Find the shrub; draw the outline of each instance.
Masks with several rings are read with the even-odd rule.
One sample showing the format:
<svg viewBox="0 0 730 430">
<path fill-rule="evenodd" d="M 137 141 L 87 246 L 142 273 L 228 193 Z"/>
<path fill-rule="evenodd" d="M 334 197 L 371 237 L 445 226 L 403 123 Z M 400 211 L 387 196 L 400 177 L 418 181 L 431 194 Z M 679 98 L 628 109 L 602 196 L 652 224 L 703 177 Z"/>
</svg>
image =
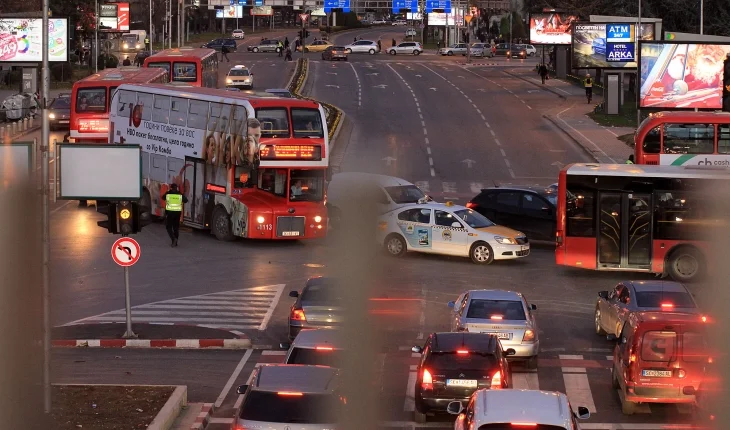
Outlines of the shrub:
<svg viewBox="0 0 730 430">
<path fill-rule="evenodd" d="M 69 80 L 72 76 L 73 72 L 73 67 L 71 62 L 65 62 L 61 63 L 53 63 L 50 68 L 51 76 L 54 81 L 59 82 L 65 82 Z"/>
</svg>

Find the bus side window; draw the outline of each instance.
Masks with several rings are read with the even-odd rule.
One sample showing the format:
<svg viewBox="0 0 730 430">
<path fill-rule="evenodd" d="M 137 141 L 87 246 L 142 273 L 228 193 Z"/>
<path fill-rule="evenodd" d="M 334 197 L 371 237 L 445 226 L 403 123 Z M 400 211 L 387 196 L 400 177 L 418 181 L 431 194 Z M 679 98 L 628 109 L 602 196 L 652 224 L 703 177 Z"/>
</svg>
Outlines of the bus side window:
<svg viewBox="0 0 730 430">
<path fill-rule="evenodd" d="M 648 132 L 645 137 L 643 143 L 642 148 L 644 153 L 649 154 L 656 154 L 660 153 L 661 148 L 660 135 L 660 126 L 657 126 Z"/>
<path fill-rule="evenodd" d="M 567 223 L 566 232 L 567 236 L 576 237 L 595 237 L 594 208 L 594 202 L 595 196 L 594 191 L 571 188 L 566 199 L 566 209 Z"/>
<path fill-rule="evenodd" d="M 129 118 L 130 116 L 131 110 L 137 102 L 137 93 L 132 91 L 120 90 L 119 93 L 118 111 L 117 114 L 122 117 Z"/>
<path fill-rule="evenodd" d="M 187 122 L 188 100 L 183 98 L 172 97 L 171 100 L 170 118 L 169 121 L 171 125 L 186 126 Z"/>
<path fill-rule="evenodd" d="M 730 125 L 724 124 L 720 124 L 722 125 L 718 125 L 718 154 L 726 154 L 730 153 Z"/>
<path fill-rule="evenodd" d="M 190 128 L 205 130 L 208 119 L 209 107 L 209 103 L 204 101 L 194 100 L 191 99 L 190 101 L 188 113 L 188 121 L 187 126 Z"/>
<path fill-rule="evenodd" d="M 152 117 L 154 122 L 167 124 L 169 119 L 170 107 L 170 96 L 155 95 L 154 98 L 153 116 Z"/>
<path fill-rule="evenodd" d="M 714 124 L 666 124 L 664 131 L 664 153 L 671 154 L 712 154 L 714 151 Z"/>
</svg>

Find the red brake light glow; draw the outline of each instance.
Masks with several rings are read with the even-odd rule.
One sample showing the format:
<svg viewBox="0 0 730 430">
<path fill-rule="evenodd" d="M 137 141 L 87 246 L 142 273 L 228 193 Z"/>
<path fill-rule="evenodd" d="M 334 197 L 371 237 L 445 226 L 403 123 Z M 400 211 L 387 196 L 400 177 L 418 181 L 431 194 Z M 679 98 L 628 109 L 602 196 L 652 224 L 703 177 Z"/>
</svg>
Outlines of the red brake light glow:
<svg viewBox="0 0 730 430">
<path fill-rule="evenodd" d="M 675 306 L 671 303 L 662 303 L 661 306 L 661 308 L 672 308 Z"/>
<path fill-rule="evenodd" d="M 701 316 L 701 321 L 703 322 L 707 322 L 707 317 L 705 316 Z"/>
<path fill-rule="evenodd" d="M 306 321 L 306 317 L 304 311 L 301 309 L 292 308 L 290 318 L 295 321 Z"/>
<path fill-rule="evenodd" d="M 468 355 L 469 353 L 469 351 L 467 350 L 457 350 L 457 354 L 462 355 Z"/>
<path fill-rule="evenodd" d="M 422 378 L 421 387 L 424 390 L 432 390 L 433 388 L 433 381 L 432 376 L 428 370 L 424 369 Z"/>
<path fill-rule="evenodd" d="M 501 320 L 504 318 L 500 315 L 493 315 L 489 317 L 491 318 L 489 319 L 497 320 Z"/>
<path fill-rule="evenodd" d="M 501 373 L 502 372 L 498 371 L 492 376 L 490 387 L 492 389 L 501 389 L 502 387 L 502 382 Z"/>
<path fill-rule="evenodd" d="M 280 392 L 277 392 L 277 395 L 282 396 L 293 396 L 298 397 L 303 396 L 303 393 L 299 392 L 293 392 L 284 391 Z"/>
<path fill-rule="evenodd" d="M 476 204 L 472 202 L 468 202 L 466 205 L 467 208 L 474 209 L 472 208 L 476 207 Z"/>
<path fill-rule="evenodd" d="M 333 347 L 317 346 L 315 349 L 319 351 L 333 351 Z"/>
<path fill-rule="evenodd" d="M 537 423 L 511 423 L 511 426 L 520 427 L 536 427 L 537 425 Z"/>
</svg>

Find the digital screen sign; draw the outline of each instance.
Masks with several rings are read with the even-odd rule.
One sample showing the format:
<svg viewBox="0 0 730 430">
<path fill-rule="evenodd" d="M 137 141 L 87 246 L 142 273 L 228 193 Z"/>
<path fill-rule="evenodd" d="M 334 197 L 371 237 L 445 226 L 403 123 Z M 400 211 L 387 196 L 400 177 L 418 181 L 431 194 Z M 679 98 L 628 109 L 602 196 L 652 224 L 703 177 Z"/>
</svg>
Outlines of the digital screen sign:
<svg viewBox="0 0 730 430">
<path fill-rule="evenodd" d="M 243 6 L 239 5 L 235 5 L 233 6 L 226 6 L 222 9 L 216 9 L 216 18 L 243 18 Z"/>
<path fill-rule="evenodd" d="M 39 18 L 0 18 L 0 62 L 42 62 L 42 26 L 43 20 Z M 67 18 L 49 18 L 48 23 L 49 30 L 48 53 L 48 60 L 54 62 L 63 62 L 68 61 L 68 39 L 69 31 Z"/>
<path fill-rule="evenodd" d="M 260 152 L 260 160 L 302 160 L 321 161 L 321 147 L 309 145 L 265 145 Z"/>
<path fill-rule="evenodd" d="M 627 68 L 637 68 L 636 58 L 637 54 L 636 39 L 636 31 L 633 35 L 634 41 L 628 41 L 626 37 L 615 37 L 611 40 L 624 40 L 620 43 L 608 41 L 607 27 L 613 24 L 599 23 L 574 23 L 572 37 L 572 69 Z M 654 23 L 642 24 L 641 40 L 654 40 Z M 612 36 L 624 36 L 614 31 Z M 631 25 L 635 28 L 635 24 L 622 23 L 618 25 Z M 623 58 L 625 61 L 616 61 L 617 58 Z"/>
<path fill-rule="evenodd" d="M 686 43 L 666 42 L 641 42 L 639 59 L 641 84 L 640 95 L 640 107 L 645 108 L 674 109 L 708 109 L 717 110 L 722 108 L 722 88 L 724 76 L 724 60 L 730 52 L 730 43 Z"/>
<path fill-rule="evenodd" d="M 574 22 L 578 20 L 578 16 L 556 13 L 549 14 L 538 14 L 530 16 L 530 44 L 565 45 L 569 45 L 571 41 L 572 26 Z"/>
</svg>

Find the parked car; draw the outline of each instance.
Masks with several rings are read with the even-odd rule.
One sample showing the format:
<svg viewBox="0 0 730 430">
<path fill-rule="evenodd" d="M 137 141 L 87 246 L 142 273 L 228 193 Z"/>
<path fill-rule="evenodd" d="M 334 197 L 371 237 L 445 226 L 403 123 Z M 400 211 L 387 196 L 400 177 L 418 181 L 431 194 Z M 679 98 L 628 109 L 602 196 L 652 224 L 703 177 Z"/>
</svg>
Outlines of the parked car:
<svg viewBox="0 0 730 430">
<path fill-rule="evenodd" d="M 380 49 L 376 41 L 366 40 L 360 40 L 344 47 L 348 53 L 367 53 L 373 55 L 380 52 Z"/>
<path fill-rule="evenodd" d="M 414 37 L 417 35 L 417 31 L 413 28 L 410 28 L 405 31 L 405 36 L 408 37 Z"/>
<path fill-rule="evenodd" d="M 491 45 L 487 43 L 473 43 L 470 48 L 470 56 L 479 57 L 493 57 L 492 51 L 491 49 Z"/>
<path fill-rule="evenodd" d="M 374 25 L 383 25 L 387 23 L 386 21 L 382 19 L 377 19 L 379 20 L 375 20 L 371 23 Z"/>
<path fill-rule="evenodd" d="M 535 56 L 537 52 L 537 50 L 533 45 L 529 44 L 526 44 L 522 45 L 526 51 L 527 55 L 530 56 Z"/>
<path fill-rule="evenodd" d="M 465 55 L 468 45 L 465 43 L 460 43 L 456 44 L 452 44 L 451 46 L 442 48 L 439 49 L 439 54 L 442 55 L 451 56 L 457 54 Z"/>
<path fill-rule="evenodd" d="M 245 34 L 243 30 L 239 29 L 235 29 L 232 33 L 232 38 L 237 39 L 244 39 Z"/>
<path fill-rule="evenodd" d="M 273 39 L 261 40 L 258 44 L 247 47 L 247 51 L 255 53 L 262 52 L 275 52 L 277 53 L 281 51 L 280 41 Z"/>
<path fill-rule="evenodd" d="M 394 26 L 400 26 L 407 25 L 407 21 L 405 20 L 395 20 L 397 21 L 393 21 L 391 25 Z"/>
<path fill-rule="evenodd" d="M 501 43 L 496 45 L 496 56 L 508 56 L 508 54 L 510 50 L 510 44 L 505 43 Z"/>
<path fill-rule="evenodd" d="M 281 343 L 280 347 L 287 349 L 287 353 L 284 362 L 286 364 L 313 365 L 340 367 L 345 343 L 343 332 L 335 328 L 322 328 L 320 329 L 309 329 L 299 332 L 291 344 Z"/>
<path fill-rule="evenodd" d="M 326 61 L 328 60 L 332 61 L 337 60 L 341 60 L 348 61 L 348 55 L 346 50 L 344 46 L 328 46 L 322 53 L 322 60 Z"/>
<path fill-rule="evenodd" d="M 402 42 L 396 46 L 388 49 L 388 53 L 392 55 L 403 54 L 411 54 L 416 56 L 422 54 L 423 50 L 421 43 L 417 42 Z"/>
<path fill-rule="evenodd" d="M 224 44 L 229 50 L 229 52 L 237 52 L 237 43 L 235 39 L 231 38 L 218 38 L 220 39 L 215 39 L 202 45 L 201 48 L 206 48 L 213 49 L 219 52 L 221 51 Z"/>
<path fill-rule="evenodd" d="M 71 98 L 71 93 L 62 93 L 50 102 L 48 109 L 49 125 L 51 129 L 63 129 L 68 130 L 70 122 Z"/>
</svg>

